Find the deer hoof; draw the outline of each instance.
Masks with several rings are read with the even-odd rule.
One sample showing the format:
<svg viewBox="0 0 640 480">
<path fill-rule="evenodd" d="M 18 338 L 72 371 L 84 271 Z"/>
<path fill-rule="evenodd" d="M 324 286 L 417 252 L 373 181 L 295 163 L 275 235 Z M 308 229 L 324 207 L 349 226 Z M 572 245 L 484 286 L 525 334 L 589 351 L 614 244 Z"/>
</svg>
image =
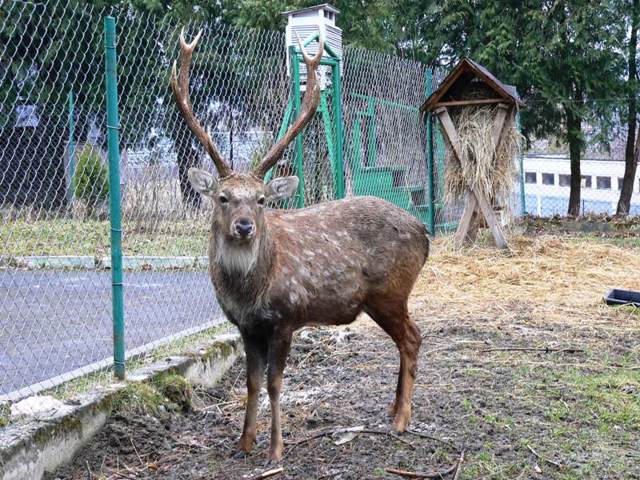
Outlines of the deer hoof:
<svg viewBox="0 0 640 480">
<path fill-rule="evenodd" d="M 405 431 L 409 423 L 409 416 L 405 415 L 396 415 L 394 422 L 393 427 L 396 432 L 401 433 Z"/>
<path fill-rule="evenodd" d="M 281 445 L 274 447 L 271 448 L 268 463 L 271 464 L 276 464 L 280 462 L 282 460 L 283 456 L 283 448 Z"/>
<path fill-rule="evenodd" d="M 238 443 L 238 448 L 240 449 L 241 453 L 249 453 L 252 449 L 253 445 L 255 442 L 255 438 L 250 438 L 243 435 L 240 439 Z"/>
</svg>

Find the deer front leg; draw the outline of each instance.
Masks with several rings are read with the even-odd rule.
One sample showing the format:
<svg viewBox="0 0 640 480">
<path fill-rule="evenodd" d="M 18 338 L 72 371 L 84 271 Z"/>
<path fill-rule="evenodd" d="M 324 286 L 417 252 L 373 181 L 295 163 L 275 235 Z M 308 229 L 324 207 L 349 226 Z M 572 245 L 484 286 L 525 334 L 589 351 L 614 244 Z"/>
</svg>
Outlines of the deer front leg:
<svg viewBox="0 0 640 480">
<path fill-rule="evenodd" d="M 266 340 L 254 338 L 247 335 L 243 335 L 246 356 L 247 396 L 247 400 L 244 424 L 242 434 L 239 441 L 239 449 L 246 453 L 250 452 L 256 439 L 257 431 L 256 425 L 258 404 L 259 396 L 266 365 L 267 355 L 267 345 Z"/>
<path fill-rule="evenodd" d="M 271 430 L 270 453 L 270 460 L 276 462 L 281 461 L 283 454 L 283 443 L 281 427 L 280 408 L 280 393 L 282 384 L 283 374 L 290 348 L 292 336 L 291 332 L 280 332 L 276 331 L 271 337 L 269 345 L 267 376 L 267 387 L 270 400 L 271 412 Z"/>
</svg>

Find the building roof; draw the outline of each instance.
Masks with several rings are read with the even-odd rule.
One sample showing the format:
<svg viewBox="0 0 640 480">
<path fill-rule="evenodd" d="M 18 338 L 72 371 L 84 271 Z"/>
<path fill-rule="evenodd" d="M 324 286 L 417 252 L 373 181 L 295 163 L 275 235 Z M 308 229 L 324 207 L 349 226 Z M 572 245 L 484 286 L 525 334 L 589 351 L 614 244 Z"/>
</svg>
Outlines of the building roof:
<svg viewBox="0 0 640 480">
<path fill-rule="evenodd" d="M 291 10 L 283 12 L 282 11 L 282 15 L 287 16 L 291 14 L 303 13 L 312 11 L 322 9 L 332 12 L 336 14 L 340 13 L 339 10 L 334 7 L 328 3 L 318 5 L 304 8 L 295 10 Z"/>
<path fill-rule="evenodd" d="M 427 99 L 421 107 L 421 111 L 430 111 L 436 108 L 437 104 L 451 91 L 454 86 L 460 83 L 468 83 L 473 77 L 477 77 L 492 89 L 496 93 L 498 97 L 504 99 L 505 102 L 520 106 L 524 104 L 517 93 L 515 86 L 504 84 L 494 76 L 491 72 L 481 65 L 468 58 L 463 58 L 444 79 L 439 86 Z"/>
</svg>

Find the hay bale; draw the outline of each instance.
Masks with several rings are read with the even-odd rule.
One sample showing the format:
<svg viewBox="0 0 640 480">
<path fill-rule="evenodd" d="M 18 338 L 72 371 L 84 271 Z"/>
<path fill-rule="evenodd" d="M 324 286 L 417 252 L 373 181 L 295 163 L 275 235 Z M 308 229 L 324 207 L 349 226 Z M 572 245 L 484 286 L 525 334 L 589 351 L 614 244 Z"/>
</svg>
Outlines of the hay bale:
<svg viewBox="0 0 640 480">
<path fill-rule="evenodd" d="M 460 139 L 460 147 L 464 168 L 460 164 L 454 154 L 448 139 L 444 135 L 446 144 L 445 198 L 447 202 L 460 200 L 464 195 L 468 186 L 482 193 L 496 205 L 507 209 L 517 172 L 515 161 L 519 146 L 521 136 L 514 126 L 514 118 L 512 114 L 506 118 L 503 134 L 495 156 L 493 154 L 493 130 L 498 109 L 498 105 L 479 105 L 450 108 L 450 114 Z"/>
</svg>

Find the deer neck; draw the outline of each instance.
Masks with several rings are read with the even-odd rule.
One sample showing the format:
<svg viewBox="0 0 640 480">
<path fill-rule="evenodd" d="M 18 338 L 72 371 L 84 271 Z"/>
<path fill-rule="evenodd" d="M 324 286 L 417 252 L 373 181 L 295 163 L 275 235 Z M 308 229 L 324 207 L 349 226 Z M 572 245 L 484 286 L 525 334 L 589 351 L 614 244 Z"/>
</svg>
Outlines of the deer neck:
<svg viewBox="0 0 640 480">
<path fill-rule="evenodd" d="M 214 225 L 215 235 L 212 236 L 212 243 L 210 247 L 210 253 L 215 269 L 219 274 L 219 279 L 224 283 L 228 290 L 244 294 L 256 294 L 264 289 L 273 267 L 272 242 L 267 229 L 264 225 L 253 241 L 249 243 L 239 244 L 226 238 Z"/>
</svg>

